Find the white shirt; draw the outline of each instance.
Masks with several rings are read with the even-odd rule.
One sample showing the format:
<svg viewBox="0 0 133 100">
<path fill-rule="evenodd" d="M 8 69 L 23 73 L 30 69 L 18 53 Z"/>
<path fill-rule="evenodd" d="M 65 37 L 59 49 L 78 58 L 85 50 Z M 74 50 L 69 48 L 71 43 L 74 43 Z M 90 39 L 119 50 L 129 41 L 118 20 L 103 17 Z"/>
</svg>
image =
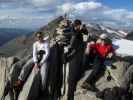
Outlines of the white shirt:
<svg viewBox="0 0 133 100">
<path fill-rule="evenodd" d="M 37 41 L 33 44 L 33 59 L 34 63 L 37 63 L 38 61 L 37 57 L 37 53 L 41 50 L 45 51 L 45 54 L 44 54 L 42 59 L 40 63 L 42 64 L 43 63 L 47 60 L 49 53 L 49 42 L 46 40 L 45 39 L 43 43 L 41 43 Z"/>
</svg>

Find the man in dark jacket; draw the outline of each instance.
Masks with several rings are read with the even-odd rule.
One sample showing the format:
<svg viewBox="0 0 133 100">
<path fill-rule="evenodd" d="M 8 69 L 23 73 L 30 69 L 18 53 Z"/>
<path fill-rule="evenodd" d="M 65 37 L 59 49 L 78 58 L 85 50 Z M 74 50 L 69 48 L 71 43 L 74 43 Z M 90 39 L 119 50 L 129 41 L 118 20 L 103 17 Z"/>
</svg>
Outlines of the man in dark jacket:
<svg viewBox="0 0 133 100">
<path fill-rule="evenodd" d="M 70 65 L 69 66 L 68 86 L 67 96 L 67 100 L 74 100 L 74 92 L 76 89 L 77 83 L 79 79 L 80 71 L 82 62 L 83 48 L 83 37 L 81 33 L 81 24 L 82 24 L 80 20 L 75 20 L 70 31 L 64 34 L 69 37 L 67 38 L 70 38 L 69 53 L 68 51 L 67 56 L 69 60 Z"/>
</svg>

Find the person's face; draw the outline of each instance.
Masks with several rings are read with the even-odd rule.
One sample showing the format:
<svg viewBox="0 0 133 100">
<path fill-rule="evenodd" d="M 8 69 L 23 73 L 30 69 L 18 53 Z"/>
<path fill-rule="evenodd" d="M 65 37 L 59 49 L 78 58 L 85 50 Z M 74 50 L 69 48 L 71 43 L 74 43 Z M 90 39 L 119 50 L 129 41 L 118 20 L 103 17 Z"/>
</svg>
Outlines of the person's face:
<svg viewBox="0 0 133 100">
<path fill-rule="evenodd" d="M 37 34 L 36 37 L 37 41 L 42 42 L 43 40 L 43 36 L 39 34 Z"/>
<path fill-rule="evenodd" d="M 68 22 L 66 20 L 64 23 L 65 28 L 66 27 L 68 26 Z"/>
<path fill-rule="evenodd" d="M 100 38 L 101 42 L 101 44 L 103 44 L 104 46 L 105 42 L 105 39 Z"/>
<path fill-rule="evenodd" d="M 75 25 L 75 30 L 78 31 L 82 30 L 81 29 L 81 25 L 77 25 L 76 27 Z"/>
</svg>

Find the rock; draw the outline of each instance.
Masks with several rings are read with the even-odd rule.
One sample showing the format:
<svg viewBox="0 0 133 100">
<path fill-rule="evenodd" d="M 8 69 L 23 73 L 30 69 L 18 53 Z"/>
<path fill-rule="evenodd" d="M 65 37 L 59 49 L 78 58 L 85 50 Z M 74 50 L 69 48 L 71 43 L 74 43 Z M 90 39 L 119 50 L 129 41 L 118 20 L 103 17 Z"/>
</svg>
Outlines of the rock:
<svg viewBox="0 0 133 100">
<path fill-rule="evenodd" d="M 6 82 L 8 78 L 8 76 L 10 76 L 9 72 L 11 68 L 11 67 L 14 63 L 18 61 L 19 60 L 15 57 L 11 57 L 7 58 L 3 57 L 0 57 L 0 81 L 1 79 L 0 84 L 0 88 L 1 92 L 0 93 L 0 98 L 3 94 L 4 88 Z"/>
<path fill-rule="evenodd" d="M 40 77 L 39 73 L 35 74 L 34 71 L 36 70 L 33 69 L 30 75 L 23 88 L 22 91 L 19 96 L 18 100 L 36 100 L 39 94 L 39 89 L 40 81 Z"/>
</svg>

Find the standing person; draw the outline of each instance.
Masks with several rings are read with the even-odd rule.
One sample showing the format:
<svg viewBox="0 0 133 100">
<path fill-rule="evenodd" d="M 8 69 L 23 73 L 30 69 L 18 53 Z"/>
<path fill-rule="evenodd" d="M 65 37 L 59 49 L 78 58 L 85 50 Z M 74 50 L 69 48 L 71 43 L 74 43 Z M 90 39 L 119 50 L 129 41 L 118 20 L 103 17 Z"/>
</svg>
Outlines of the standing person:
<svg viewBox="0 0 133 100">
<path fill-rule="evenodd" d="M 18 78 L 18 81 L 16 81 L 15 86 L 15 87 L 20 88 L 18 87 L 22 87 L 23 84 L 26 80 L 29 74 L 32 70 L 33 66 L 34 66 L 35 71 L 40 70 L 41 78 L 42 86 L 42 90 L 46 89 L 45 88 L 47 75 L 48 66 L 47 65 L 48 62 L 47 62 L 49 54 L 49 43 L 47 39 L 45 38 L 44 40 L 44 36 L 43 33 L 39 32 L 35 34 L 36 38 L 36 42 L 33 45 L 33 58 L 28 61 L 24 66 L 22 69 L 20 74 Z"/>
<path fill-rule="evenodd" d="M 100 39 L 100 42 L 98 42 L 88 45 L 87 49 L 88 48 L 90 48 L 90 50 L 89 54 L 93 54 L 93 58 L 91 55 L 91 58 L 95 59 L 93 60 L 94 62 L 93 69 L 91 73 L 87 79 L 85 81 L 82 86 L 82 87 L 86 89 L 86 88 L 92 90 L 92 91 L 96 91 L 98 90 L 95 85 L 98 80 L 103 76 L 106 69 L 105 65 L 104 64 L 104 63 L 106 59 L 107 58 L 111 58 L 114 54 L 114 50 L 111 43 L 108 42 L 108 36 L 106 34 L 102 34 L 102 36 L 101 34 L 98 40 Z M 90 60 L 89 58 L 88 61 Z"/>
<path fill-rule="evenodd" d="M 82 65 L 81 61 L 82 63 L 83 43 L 83 37 L 81 33 L 81 27 L 82 23 L 81 21 L 77 19 L 78 20 L 75 20 L 73 24 L 70 32 L 66 34 L 69 36 L 71 36 L 70 41 L 69 50 L 68 54 L 67 54 L 70 65 L 69 66 L 68 81 L 68 87 L 67 96 L 67 100 L 74 100 L 74 93 L 76 89 L 77 83 L 79 79 L 80 75 L 81 63 Z"/>
</svg>

